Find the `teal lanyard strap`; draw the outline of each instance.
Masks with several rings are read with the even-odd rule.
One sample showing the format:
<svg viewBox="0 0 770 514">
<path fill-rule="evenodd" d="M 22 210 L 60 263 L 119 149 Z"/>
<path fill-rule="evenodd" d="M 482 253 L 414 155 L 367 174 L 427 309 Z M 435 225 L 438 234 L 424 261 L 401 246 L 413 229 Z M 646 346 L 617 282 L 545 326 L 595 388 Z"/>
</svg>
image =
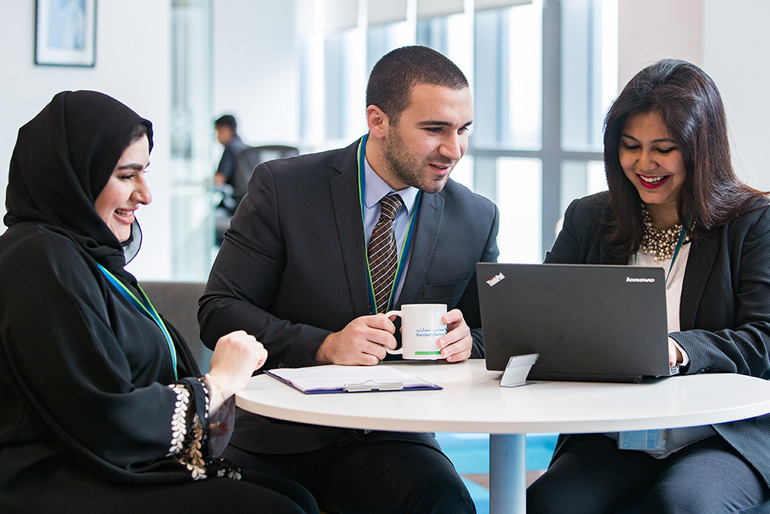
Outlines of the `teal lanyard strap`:
<svg viewBox="0 0 770 514">
<path fill-rule="evenodd" d="M 400 251 L 396 272 L 388 299 L 388 308 L 390 307 L 395 291 L 403 270 L 404 257 L 408 255 L 408 250 L 410 246 L 416 221 L 416 216 L 418 209 L 422 191 L 419 191 L 414 204 L 406 237 Z M 362 223 L 364 227 L 366 226 L 365 213 L 365 167 L 364 163 L 365 155 L 365 149 L 368 133 L 360 139 L 357 163 L 358 169 L 358 181 L 359 197 L 362 216 Z M 368 281 L 368 292 L 372 313 L 376 314 L 378 311 L 374 295 L 373 284 L 368 256 L 368 252 L 365 252 Z M 364 248 L 367 249 L 366 232 L 364 229 Z"/>
<path fill-rule="evenodd" d="M 686 236 L 686 227 L 683 227 L 681 231 L 669 269 L 668 273 L 666 277 L 666 283 L 670 275 L 673 268 L 675 262 L 683 244 L 683 242 Z"/>
<path fill-rule="evenodd" d="M 143 298 L 143 302 L 138 299 L 122 282 L 109 271 L 100 264 L 98 264 L 99 268 L 111 284 L 136 308 L 143 314 L 150 318 L 160 329 L 166 339 L 171 357 L 175 379 L 178 380 L 177 363 L 177 354 L 171 336 L 156 309 L 147 296 L 137 283 L 137 287 Z"/>
</svg>

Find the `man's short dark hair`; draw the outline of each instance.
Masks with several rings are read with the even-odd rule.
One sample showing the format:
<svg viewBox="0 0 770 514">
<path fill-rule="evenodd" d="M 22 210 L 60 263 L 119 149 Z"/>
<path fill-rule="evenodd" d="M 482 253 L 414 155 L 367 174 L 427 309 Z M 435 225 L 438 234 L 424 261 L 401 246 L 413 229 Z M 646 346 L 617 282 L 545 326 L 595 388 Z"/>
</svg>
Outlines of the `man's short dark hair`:
<svg viewBox="0 0 770 514">
<path fill-rule="evenodd" d="M 215 122 L 215 127 L 217 128 L 225 126 L 230 128 L 234 134 L 237 132 L 237 124 L 236 120 L 234 116 L 230 114 L 225 114 L 217 119 Z"/>
<path fill-rule="evenodd" d="M 383 56 L 375 65 L 370 75 L 366 93 L 366 107 L 373 105 L 379 107 L 389 118 L 392 123 L 396 123 L 403 111 L 410 105 L 412 88 L 418 84 L 438 85 L 459 91 L 468 86 L 468 81 L 460 69 L 450 60 L 439 52 L 424 46 L 408 46 L 396 49 Z"/>
</svg>

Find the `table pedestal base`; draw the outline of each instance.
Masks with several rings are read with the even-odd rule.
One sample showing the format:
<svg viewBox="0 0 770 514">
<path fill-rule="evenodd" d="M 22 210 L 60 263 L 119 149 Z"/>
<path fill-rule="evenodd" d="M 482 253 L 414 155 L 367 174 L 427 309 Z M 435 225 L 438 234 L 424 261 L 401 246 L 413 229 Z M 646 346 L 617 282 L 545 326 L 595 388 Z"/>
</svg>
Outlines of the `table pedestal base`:
<svg viewBox="0 0 770 514">
<path fill-rule="evenodd" d="M 526 434 L 514 434 L 508 435 L 490 434 L 490 514 L 526 514 Z"/>
</svg>

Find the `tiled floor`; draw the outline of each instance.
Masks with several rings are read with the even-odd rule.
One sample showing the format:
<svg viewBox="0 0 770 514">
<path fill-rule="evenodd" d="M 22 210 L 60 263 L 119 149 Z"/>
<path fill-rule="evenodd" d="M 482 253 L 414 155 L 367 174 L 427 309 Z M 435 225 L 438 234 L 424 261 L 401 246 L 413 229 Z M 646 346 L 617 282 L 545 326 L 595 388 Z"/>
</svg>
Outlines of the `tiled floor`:
<svg viewBox="0 0 770 514">
<path fill-rule="evenodd" d="M 465 483 L 476 505 L 478 514 L 489 514 L 489 436 L 485 434 L 437 433 L 436 436 L 444 451 L 452 461 Z M 553 452 L 557 438 L 557 434 L 528 434 L 527 438 L 526 451 L 527 473 L 527 481 L 528 485 L 538 477 L 546 468 Z"/>
</svg>

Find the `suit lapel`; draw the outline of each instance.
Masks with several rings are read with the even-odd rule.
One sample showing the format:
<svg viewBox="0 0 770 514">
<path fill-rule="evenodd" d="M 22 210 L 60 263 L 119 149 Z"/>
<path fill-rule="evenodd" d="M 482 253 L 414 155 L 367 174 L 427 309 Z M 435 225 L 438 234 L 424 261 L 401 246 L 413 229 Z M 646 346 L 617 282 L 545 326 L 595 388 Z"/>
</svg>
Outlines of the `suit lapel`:
<svg viewBox="0 0 770 514">
<path fill-rule="evenodd" d="M 438 240 L 440 236 L 444 210 L 444 198 L 439 194 L 429 194 L 423 193 L 420 202 L 416 223 L 415 231 L 411 245 L 411 255 L 401 294 L 397 300 L 397 305 L 416 303 L 420 289 L 424 285 L 427 272 Z"/>
<path fill-rule="evenodd" d="M 706 235 L 703 241 L 693 241 L 689 255 L 682 287 L 680 306 L 680 330 L 690 330 L 694 328 L 696 316 L 706 283 L 706 279 L 714 265 L 719 249 L 719 231 L 714 231 Z"/>
<path fill-rule="evenodd" d="M 334 164 L 334 169 L 340 173 L 331 179 L 330 185 L 335 214 L 335 218 L 349 289 L 355 310 L 355 317 L 370 314 L 365 256 L 365 248 L 363 232 L 363 224 L 359 199 L 356 152 L 358 148 L 358 141 L 341 152 Z"/>
</svg>

